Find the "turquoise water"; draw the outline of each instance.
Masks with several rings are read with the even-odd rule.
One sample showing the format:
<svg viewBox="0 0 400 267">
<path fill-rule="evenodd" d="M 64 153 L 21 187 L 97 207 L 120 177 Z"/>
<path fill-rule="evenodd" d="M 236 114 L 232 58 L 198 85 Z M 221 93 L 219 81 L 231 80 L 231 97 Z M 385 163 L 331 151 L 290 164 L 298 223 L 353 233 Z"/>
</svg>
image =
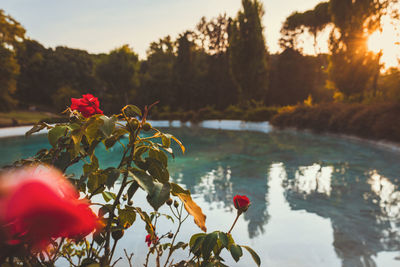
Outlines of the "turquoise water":
<svg viewBox="0 0 400 267">
<path fill-rule="evenodd" d="M 266 133 L 258 132 L 209 129 L 197 127 L 164 128 L 185 143 L 188 152 L 183 155 L 177 153 L 176 160 L 171 160 L 169 168 L 172 179 L 189 189 L 207 216 L 207 226 L 209 230 L 228 230 L 235 216 L 232 199 L 235 194 L 247 195 L 253 204 L 239 220 L 233 232 L 237 244 L 248 244 L 258 252 L 262 260 L 262 266 L 343 266 L 347 267 L 370 266 L 388 267 L 400 265 L 400 153 L 362 142 L 298 132 L 272 131 Z M 22 157 L 28 157 L 47 144 L 46 136 L 34 136 L 28 139 L 20 137 L 0 139 L 0 166 Z M 122 255 L 122 248 L 135 251 L 137 256 L 135 266 L 139 266 L 145 252 L 143 227 L 140 222 L 136 222 L 122 243 L 118 255 Z M 104 150 L 99 151 L 102 167 L 115 166 L 119 158 L 117 148 L 108 152 Z M 229 266 L 254 266 L 251 259 L 244 251 L 245 255 L 239 263 L 234 263 L 229 255 L 224 255 Z M 184 239 L 199 231 L 192 223 L 187 222 L 180 236 Z M 175 228 L 167 221 L 163 221 L 158 229 L 161 233 Z M 143 196 L 139 194 L 134 200 L 137 205 L 144 205 Z M 187 257 L 187 252 L 181 252 L 178 257 Z M 125 266 L 122 260 L 119 266 Z"/>
</svg>

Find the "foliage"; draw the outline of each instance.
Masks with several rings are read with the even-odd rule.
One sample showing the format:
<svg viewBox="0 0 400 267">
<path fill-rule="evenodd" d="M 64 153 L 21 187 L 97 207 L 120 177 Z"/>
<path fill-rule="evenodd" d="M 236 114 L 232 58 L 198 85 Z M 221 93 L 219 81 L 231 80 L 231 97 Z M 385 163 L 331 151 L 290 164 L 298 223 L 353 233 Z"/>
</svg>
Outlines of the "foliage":
<svg viewBox="0 0 400 267">
<path fill-rule="evenodd" d="M 399 142 L 400 130 L 400 124 L 396 118 L 400 115 L 400 106 L 396 103 L 353 104 L 335 103 L 327 104 L 323 104 L 310 106 L 300 105 L 294 107 L 281 110 L 271 121 L 274 126 L 283 127 L 293 127 L 301 129 L 310 129 L 319 132 L 327 132 L 354 135 L 366 138 Z"/>
<path fill-rule="evenodd" d="M 230 58 L 230 70 L 240 96 L 240 100 L 245 102 L 252 99 L 263 100 L 268 88 L 268 76 L 267 53 L 263 32 L 263 27 L 261 21 L 264 11 L 261 3 L 257 0 L 242 0 L 243 9 L 238 12 L 236 19 L 232 20 L 229 26 L 229 46 L 228 50 Z"/>
<path fill-rule="evenodd" d="M 30 255 L 9 254 L 0 256 L 0 263 L 48 266 L 54 266 L 59 258 L 63 257 L 73 266 L 113 266 L 118 261 L 113 258 L 118 241 L 124 236 L 124 231 L 131 227 L 139 217 L 145 224 L 146 238 L 149 248 L 144 266 L 151 266 L 150 256 L 154 255 L 156 265 L 161 267 L 162 256 L 165 252 L 168 256 L 162 266 L 225 266 L 219 254 L 224 249 L 228 249 L 236 262 L 243 255 L 242 248 L 246 249 L 259 266 L 260 258 L 250 247 L 236 245 L 230 233 L 241 213 L 239 213 L 229 233 L 218 231 L 207 234 L 203 233 L 193 235 L 189 243 L 177 242 L 176 238 L 184 221 L 191 215 L 200 229 L 206 232 L 206 218 L 201 209 L 192 199 L 189 191 L 172 182 L 168 170 L 168 155 L 175 156 L 170 143 L 176 142 L 184 154 L 186 148 L 176 137 L 152 127 L 146 120 L 151 106 L 145 106 L 143 111 L 133 105 L 126 105 L 119 114 L 109 116 L 95 114 L 86 118 L 79 111 L 69 108 L 65 111 L 69 117 L 69 122 L 52 125 L 43 122 L 35 125 L 26 135 L 28 136 L 43 129 L 48 129 L 48 138 L 51 148 L 41 150 L 32 158 L 18 160 L 12 167 L 28 166 L 34 164 L 50 164 L 65 172 L 73 165 L 82 163 L 82 176 L 68 175 L 69 180 L 89 201 L 90 205 L 99 207 L 98 215 L 104 224 L 103 228 L 80 240 L 64 239 L 54 239 L 45 257 L 40 251 L 30 251 Z M 111 150 L 115 145 L 123 148 L 119 166 L 103 166 L 96 156 L 96 150 L 100 145 Z M 177 229 L 175 233 L 170 232 L 163 234 L 158 232 L 157 221 L 162 216 L 177 222 Z M 140 207 L 133 205 L 132 198 L 139 188 L 147 194 L 146 199 L 154 211 L 147 211 Z M 191 259 L 172 265 L 172 254 L 179 249 L 184 249 L 189 246 Z M 170 207 L 171 215 L 158 213 L 159 208 L 165 204 Z M 105 202 L 99 203 L 93 201 L 93 196 L 102 196 Z M 126 257 L 130 264 L 134 254 L 129 254 L 125 251 Z M 146 132 L 145 137 L 141 132 Z"/>
<path fill-rule="evenodd" d="M 271 60 L 270 79 L 270 91 L 268 92 L 267 103 L 271 105 L 292 105 L 304 101 L 311 94 L 315 100 L 330 100 L 329 93 L 325 90 L 324 85 L 327 76 L 321 64 L 320 59 L 324 60 L 325 62 L 326 56 L 320 54 L 319 59 L 314 57 L 301 55 L 301 53 L 291 48 L 287 48 L 273 60 Z"/>
<path fill-rule="evenodd" d="M 137 54 L 133 52 L 131 48 L 127 45 L 121 47 L 110 52 L 110 54 L 106 57 L 102 58 L 96 67 L 96 74 L 105 85 L 105 93 L 104 97 L 110 101 L 108 106 L 104 107 L 105 110 L 115 112 L 119 107 L 112 103 L 128 104 L 133 98 L 137 94 L 137 90 L 139 86 L 139 71 L 140 65 Z"/>
<path fill-rule="evenodd" d="M 288 48 L 295 49 L 297 48 L 297 36 L 307 30 L 313 35 L 314 39 L 314 47 L 316 50 L 317 41 L 317 37 L 318 33 L 324 29 L 331 21 L 331 15 L 329 9 L 329 2 L 321 2 L 314 7 L 314 9 L 303 12 L 294 12 L 289 16 L 288 16 L 283 24 L 281 31 L 282 37 L 280 40 L 280 46 L 286 49 Z"/>
<path fill-rule="evenodd" d="M 25 29 L 16 21 L 12 17 L 5 14 L 4 10 L 0 9 L 0 102 L 2 103 L 0 110 L 1 111 L 9 110 L 15 106 L 17 102 L 12 96 L 16 89 L 16 80 L 19 73 L 19 66 L 16 61 L 14 52 L 15 48 L 24 37 Z"/>
<path fill-rule="evenodd" d="M 400 102 L 400 70 L 395 68 L 391 68 L 384 74 L 383 74 L 379 80 L 378 85 L 378 96 L 381 96 L 381 98 L 393 101 Z"/>
</svg>

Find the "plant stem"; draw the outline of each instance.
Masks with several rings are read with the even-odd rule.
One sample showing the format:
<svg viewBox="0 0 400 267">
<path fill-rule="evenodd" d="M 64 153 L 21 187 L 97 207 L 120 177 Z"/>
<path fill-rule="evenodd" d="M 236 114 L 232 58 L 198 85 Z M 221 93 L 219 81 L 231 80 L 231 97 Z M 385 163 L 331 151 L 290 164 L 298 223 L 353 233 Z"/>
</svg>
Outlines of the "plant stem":
<svg viewBox="0 0 400 267">
<path fill-rule="evenodd" d="M 111 226 L 114 216 L 114 212 L 117 205 L 118 204 L 125 187 L 126 187 L 126 183 L 128 176 L 128 168 L 130 167 L 133 160 L 134 153 L 135 147 L 135 141 L 133 141 L 133 142 L 130 147 L 130 154 L 129 159 L 126 165 L 127 169 L 125 173 L 124 174 L 123 181 L 122 181 L 120 189 L 115 199 L 112 207 L 110 212 L 109 213 L 109 217 L 107 223 L 106 229 L 106 233 L 105 254 L 105 259 L 107 264 L 110 264 L 112 258 L 112 254 L 110 258 L 110 240 L 111 232 L 110 230 Z M 122 167 L 125 156 L 129 149 L 128 147 L 125 151 L 118 168 Z M 133 140 L 136 140 L 136 139 L 140 132 L 140 127 L 136 132 L 132 131 L 131 132 L 134 136 Z M 124 114 L 126 120 L 130 129 L 132 130 L 130 127 L 128 119 Z"/>
<path fill-rule="evenodd" d="M 178 219 L 179 221 L 178 227 L 175 234 L 174 235 L 173 240 L 172 240 L 167 259 L 165 263 L 164 267 L 166 267 L 173 252 L 173 246 L 177 236 L 180 230 L 182 223 L 186 220 L 187 216 L 182 222 L 181 217 L 182 219 L 183 203 L 181 206 L 181 210 L 180 210 Z"/>
<path fill-rule="evenodd" d="M 238 211 L 237 214 L 237 215 L 234 221 L 232 226 L 228 232 L 228 234 L 230 234 L 234 227 L 237 221 L 241 214 L 242 213 Z"/>
<path fill-rule="evenodd" d="M 114 240 L 114 242 L 111 253 L 110 258 L 110 263 L 111 261 L 111 260 L 114 254 L 116 246 L 118 242 L 118 240 Z"/>
<path fill-rule="evenodd" d="M 57 259 L 57 254 L 58 254 L 65 239 L 64 236 L 60 241 L 60 242 L 55 252 L 53 257 L 50 262 L 52 263 L 50 264 L 54 264 L 56 259 Z"/>
</svg>

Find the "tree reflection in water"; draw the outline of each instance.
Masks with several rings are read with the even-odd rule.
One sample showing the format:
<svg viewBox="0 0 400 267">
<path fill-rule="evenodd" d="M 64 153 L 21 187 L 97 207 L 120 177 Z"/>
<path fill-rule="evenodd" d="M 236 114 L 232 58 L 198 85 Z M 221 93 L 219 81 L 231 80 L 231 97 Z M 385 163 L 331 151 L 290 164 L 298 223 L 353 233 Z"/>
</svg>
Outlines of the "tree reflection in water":
<svg viewBox="0 0 400 267">
<path fill-rule="evenodd" d="M 342 260 L 342 266 L 346 267 L 361 266 L 376 266 L 373 257 L 382 251 L 400 251 L 399 211 L 400 203 L 400 192 L 396 190 L 393 179 L 379 175 L 377 170 L 361 173 L 353 171 L 352 164 L 342 164 L 326 166 L 314 164 L 308 167 L 302 166 L 293 171 L 293 175 L 288 177 L 285 183 L 287 199 L 294 211 L 303 209 L 331 220 L 333 230 L 335 251 Z M 330 180 L 330 188 L 326 187 L 326 180 Z M 325 186 L 320 184 L 321 180 L 325 182 Z"/>
<path fill-rule="evenodd" d="M 233 196 L 237 194 L 250 196 L 252 205 L 242 218 L 247 222 L 248 238 L 242 243 L 254 243 L 254 247 L 261 251 L 262 261 L 268 266 L 337 266 L 339 258 L 345 267 L 390 266 L 400 262 L 393 260 L 395 254 L 390 254 L 391 262 L 385 265 L 379 262 L 381 252 L 400 251 L 400 193 L 399 189 L 400 165 L 400 153 L 378 148 L 373 145 L 326 136 L 320 136 L 299 132 L 274 131 L 266 133 L 256 132 L 211 130 L 198 127 L 167 128 L 166 130 L 182 140 L 187 148 L 187 153 L 183 156 L 177 154 L 175 159 L 169 165 L 171 177 L 183 185 L 209 204 L 202 206 L 206 209 L 215 209 L 214 216 L 221 216 L 221 221 L 228 222 L 235 212 L 232 201 Z M 6 164 L 20 157 L 30 157 L 47 143 L 47 138 L 43 136 L 35 136 L 30 139 L 21 138 L 0 140 L 0 145 L 4 152 L 0 162 Z M 102 166 L 113 166 L 118 163 L 112 148 L 108 153 L 105 149 L 96 151 Z M 79 168 L 70 170 L 80 177 Z M 132 233 L 132 241 L 137 240 L 136 233 Z M 142 241 L 135 241 L 138 246 L 142 247 Z M 240 238 L 246 235 L 238 232 Z M 174 151 L 180 150 L 175 146 Z"/>
<path fill-rule="evenodd" d="M 282 184 L 286 198 L 292 210 L 303 210 L 330 219 L 333 231 L 333 244 L 336 254 L 342 261 L 342 266 L 376 266 L 374 258 L 380 251 L 400 251 L 400 202 L 399 181 L 400 169 L 399 165 L 400 154 L 377 148 L 372 145 L 324 136 L 316 137 L 311 134 L 303 133 L 273 132 L 267 134 L 241 131 L 224 131 L 190 128 L 172 129 L 173 134 L 180 137 L 188 147 L 188 153 L 183 157 L 179 157 L 171 166 L 171 176 L 184 185 L 194 193 L 203 195 L 206 202 L 217 203 L 227 209 L 233 209 L 232 197 L 236 194 L 245 194 L 251 196 L 252 206 L 244 217 L 248 224 L 249 237 L 252 238 L 263 234 L 269 219 L 268 208 L 268 172 L 271 165 L 282 161 L 286 174 Z"/>
</svg>

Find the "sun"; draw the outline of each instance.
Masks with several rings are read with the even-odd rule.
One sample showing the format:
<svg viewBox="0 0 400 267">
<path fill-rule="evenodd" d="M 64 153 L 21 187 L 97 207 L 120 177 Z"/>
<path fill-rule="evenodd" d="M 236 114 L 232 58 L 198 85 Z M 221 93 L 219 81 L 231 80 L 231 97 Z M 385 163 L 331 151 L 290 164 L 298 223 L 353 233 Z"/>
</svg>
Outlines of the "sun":
<svg viewBox="0 0 400 267">
<path fill-rule="evenodd" d="M 395 67 L 399 65 L 400 55 L 400 39 L 399 30 L 392 24 L 391 24 L 389 19 L 384 19 L 382 23 L 383 27 L 382 26 L 382 31 L 377 31 L 371 34 L 368 39 L 368 49 L 376 53 L 382 52 L 381 62 L 384 64 L 384 69 L 387 69 L 391 67 Z"/>
</svg>

